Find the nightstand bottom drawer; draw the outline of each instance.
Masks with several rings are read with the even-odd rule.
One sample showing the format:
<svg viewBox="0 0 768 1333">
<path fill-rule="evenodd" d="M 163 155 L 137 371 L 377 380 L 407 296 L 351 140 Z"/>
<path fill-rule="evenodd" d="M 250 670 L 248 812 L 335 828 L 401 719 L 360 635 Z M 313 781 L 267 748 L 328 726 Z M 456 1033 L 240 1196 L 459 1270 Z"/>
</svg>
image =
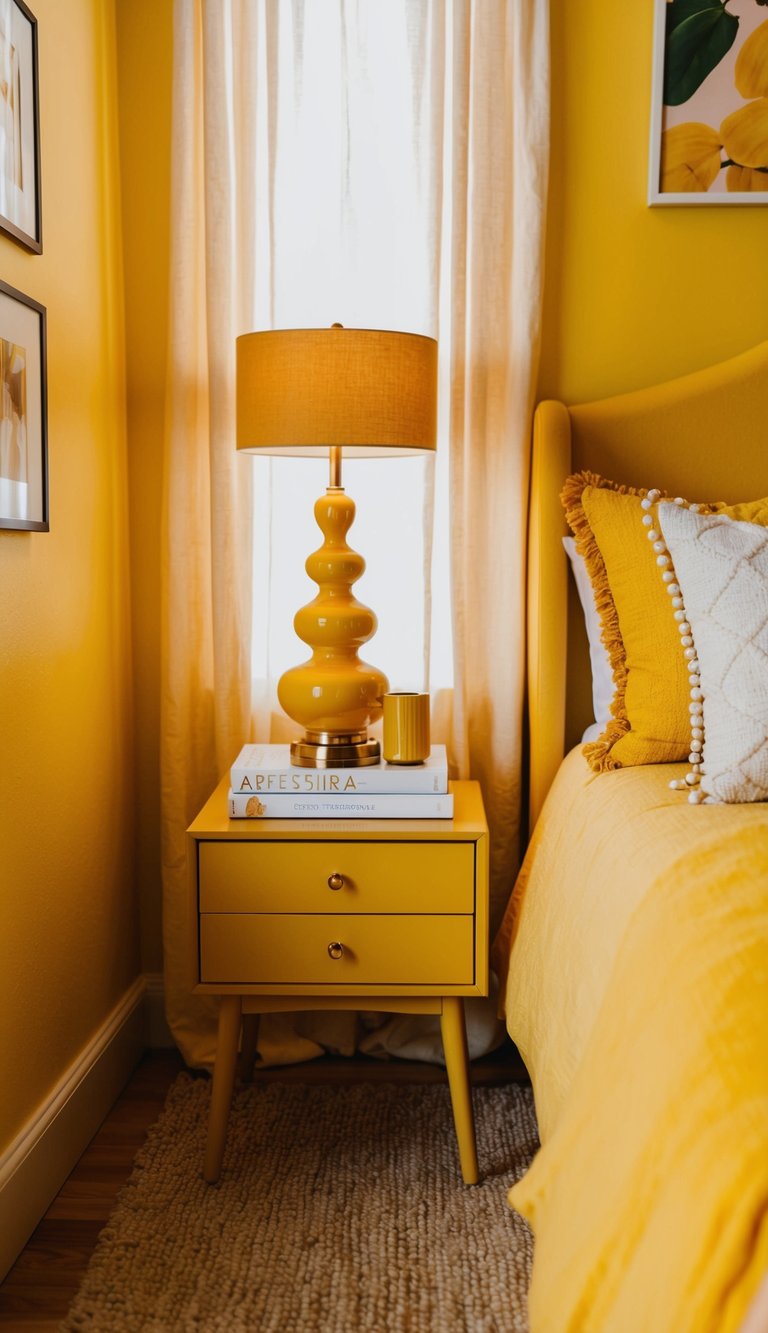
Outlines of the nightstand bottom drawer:
<svg viewBox="0 0 768 1333">
<path fill-rule="evenodd" d="M 314 915 L 211 913 L 200 915 L 200 981 L 206 984 L 327 984 L 331 987 L 367 985 L 472 985 L 474 981 L 474 917 L 469 915 L 414 916 L 410 915 Z"/>
</svg>

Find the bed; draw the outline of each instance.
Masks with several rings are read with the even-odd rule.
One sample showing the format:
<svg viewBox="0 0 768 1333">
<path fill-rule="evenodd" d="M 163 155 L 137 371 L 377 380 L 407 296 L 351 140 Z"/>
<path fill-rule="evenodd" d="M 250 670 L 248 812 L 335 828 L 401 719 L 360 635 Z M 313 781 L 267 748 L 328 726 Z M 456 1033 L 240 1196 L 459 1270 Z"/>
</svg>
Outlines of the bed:
<svg viewBox="0 0 768 1333">
<path fill-rule="evenodd" d="M 768 463 L 768 342 L 725 363 L 656 387 L 575 408 L 545 401 L 535 416 L 529 547 L 528 653 L 530 845 L 494 948 L 507 1027 L 531 1074 L 543 1147 L 509 1200 L 532 1224 L 537 1242 L 529 1304 L 532 1333 L 717 1333 L 765 1328 L 768 1262 L 768 803 L 739 758 L 749 800 L 715 768 L 716 747 L 739 740 L 725 697 L 740 656 L 715 681 L 716 653 L 710 649 L 715 591 L 708 560 L 722 564 L 725 607 L 738 586 L 722 550 L 753 580 L 741 594 L 738 652 L 750 654 L 747 685 L 759 716 L 749 718 L 751 753 L 764 777 L 768 736 L 768 627 L 746 624 L 766 586 Z M 568 511 L 593 583 L 595 610 L 613 672 L 614 714 L 602 723 L 602 741 L 585 750 L 580 739 L 591 718 L 593 680 L 582 614 L 564 551 L 563 483 L 577 474 L 578 503 Z M 632 571 L 627 531 L 600 529 L 600 506 L 646 524 L 663 596 L 633 609 L 620 593 L 619 560 Z M 658 717 L 674 674 L 663 654 L 658 602 L 669 617 L 676 652 L 692 632 L 696 646 L 679 657 L 693 703 L 680 724 L 690 731 L 691 756 L 680 754 Z M 653 627 L 646 680 L 630 647 Z M 638 720 L 641 687 L 653 716 L 645 751 Z M 643 579 L 635 573 L 628 595 L 638 598 Z M 594 581 L 592 548 L 606 583 Z M 754 540 L 756 555 L 745 558 L 740 544 Z"/>
</svg>

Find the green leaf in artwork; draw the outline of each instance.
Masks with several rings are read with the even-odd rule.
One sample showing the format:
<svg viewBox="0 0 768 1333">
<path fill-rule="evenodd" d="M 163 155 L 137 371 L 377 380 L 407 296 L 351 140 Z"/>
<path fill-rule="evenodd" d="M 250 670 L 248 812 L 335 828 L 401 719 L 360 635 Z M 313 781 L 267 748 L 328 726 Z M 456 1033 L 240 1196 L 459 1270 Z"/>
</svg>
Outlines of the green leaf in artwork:
<svg viewBox="0 0 768 1333">
<path fill-rule="evenodd" d="M 708 10 L 721 10 L 723 6 L 723 0 L 671 0 L 666 6 L 665 19 L 667 38 L 675 28 L 693 15 Z"/>
<path fill-rule="evenodd" d="M 680 105 L 691 97 L 732 46 L 739 27 L 739 18 L 727 12 L 722 4 L 717 0 L 717 4 L 692 12 L 668 32 L 665 55 L 664 86 L 663 100 L 666 105 Z M 693 0 L 686 0 L 689 6 Z"/>
</svg>

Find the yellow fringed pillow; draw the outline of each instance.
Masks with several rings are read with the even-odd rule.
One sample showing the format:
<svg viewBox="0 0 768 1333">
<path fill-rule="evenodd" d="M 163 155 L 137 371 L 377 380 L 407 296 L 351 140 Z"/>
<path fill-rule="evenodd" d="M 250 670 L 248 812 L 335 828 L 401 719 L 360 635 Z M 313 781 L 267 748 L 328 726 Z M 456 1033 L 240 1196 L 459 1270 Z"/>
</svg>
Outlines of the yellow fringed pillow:
<svg viewBox="0 0 768 1333">
<path fill-rule="evenodd" d="M 587 471 L 569 477 L 560 496 L 567 518 L 590 577 L 614 680 L 613 716 L 597 741 L 586 744 L 582 750 L 593 771 L 645 764 L 686 760 L 690 746 L 690 688 L 687 665 L 680 648 L 680 636 L 656 554 L 643 523 L 645 490 L 620 485 Z M 734 505 L 717 502 L 696 505 L 697 510 L 768 526 L 768 498 Z M 658 531 L 656 503 L 649 510 Z"/>
</svg>

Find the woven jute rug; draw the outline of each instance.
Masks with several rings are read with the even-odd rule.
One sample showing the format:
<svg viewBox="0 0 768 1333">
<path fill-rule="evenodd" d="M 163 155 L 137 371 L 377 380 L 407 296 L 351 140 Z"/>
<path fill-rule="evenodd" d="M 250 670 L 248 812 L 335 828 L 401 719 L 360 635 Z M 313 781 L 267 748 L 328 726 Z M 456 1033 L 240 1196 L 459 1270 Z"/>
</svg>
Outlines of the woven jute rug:
<svg viewBox="0 0 768 1333">
<path fill-rule="evenodd" d="M 271 1083 L 236 1092 L 221 1181 L 213 1188 L 200 1179 L 209 1097 L 208 1079 L 179 1075 L 103 1233 L 62 1331 L 89 1329 L 102 1333 L 165 1333 L 169 1330 L 220 1330 L 229 1333 L 401 1333 L 523 1333 L 527 1328 L 526 1299 L 533 1244 L 527 1225 L 507 1206 L 506 1191 L 526 1168 L 538 1144 L 530 1090 L 516 1085 L 473 1091 L 482 1183 L 468 1188 L 461 1182 L 447 1088 L 440 1085 L 361 1084 L 337 1087 Z"/>
</svg>

